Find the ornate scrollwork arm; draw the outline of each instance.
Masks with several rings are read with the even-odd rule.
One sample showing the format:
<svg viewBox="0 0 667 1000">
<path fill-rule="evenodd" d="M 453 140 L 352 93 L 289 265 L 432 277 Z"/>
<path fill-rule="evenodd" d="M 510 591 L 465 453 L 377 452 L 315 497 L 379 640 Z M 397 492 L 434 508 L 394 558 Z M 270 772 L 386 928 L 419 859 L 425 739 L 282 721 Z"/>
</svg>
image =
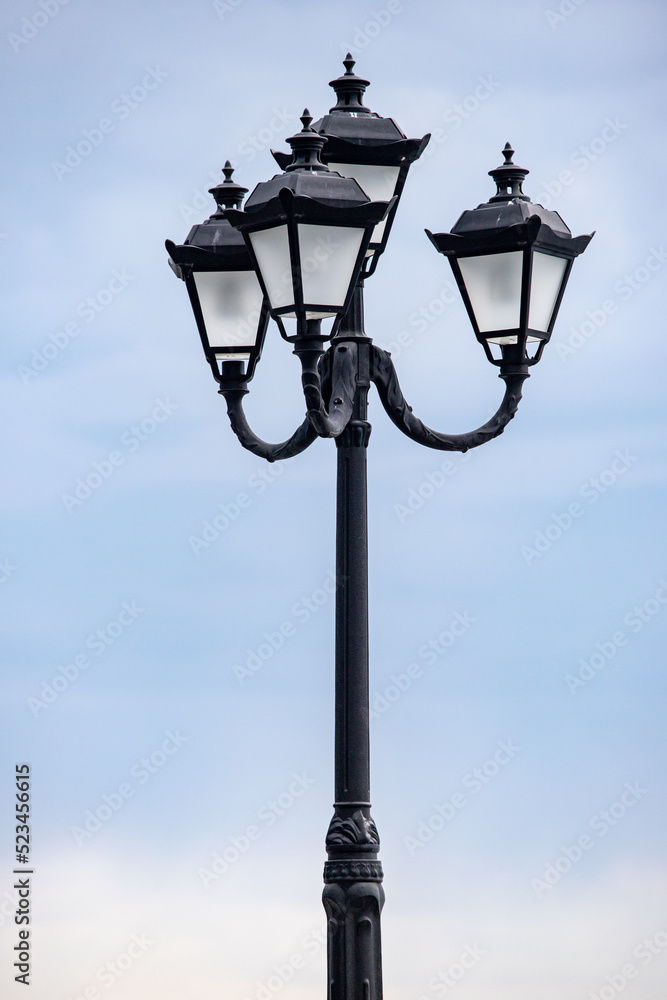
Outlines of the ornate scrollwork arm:
<svg viewBox="0 0 667 1000">
<path fill-rule="evenodd" d="M 342 345 L 334 344 L 324 356 L 330 364 L 330 392 L 324 391 L 321 376 L 321 347 L 302 345 L 297 346 L 294 353 L 299 356 L 302 366 L 302 383 L 307 409 L 307 416 L 318 436 L 326 438 L 336 438 L 341 434 L 347 425 L 353 412 L 358 360 L 357 355 L 357 345 L 352 342 L 348 342 Z"/>
<path fill-rule="evenodd" d="M 395 368 L 388 353 L 374 346 L 372 350 L 371 379 L 376 385 L 382 404 L 390 419 L 406 436 L 427 447 L 439 450 L 463 452 L 483 444 L 501 434 L 510 420 L 514 417 L 521 399 L 523 382 L 530 375 L 524 365 L 510 364 L 500 375 L 506 383 L 505 395 L 495 415 L 478 429 L 464 434 L 447 435 L 432 430 L 416 417 L 402 394 Z"/>
<path fill-rule="evenodd" d="M 241 445 L 246 449 L 270 462 L 294 457 L 309 447 L 318 436 L 327 438 L 339 436 L 348 424 L 353 411 L 357 371 L 357 346 L 353 343 L 337 345 L 323 354 L 321 341 L 311 341 L 298 346 L 295 351 L 302 364 L 302 381 L 307 410 L 306 418 L 290 438 L 279 444 L 266 443 L 254 433 L 247 422 L 242 403 L 243 397 L 249 391 L 244 381 L 221 381 L 220 393 L 225 397 L 230 424 Z"/>
<path fill-rule="evenodd" d="M 254 454 L 271 462 L 287 459 L 298 455 L 317 439 L 317 433 L 308 416 L 290 438 L 279 444 L 267 443 L 253 433 L 248 423 L 243 409 L 242 400 L 248 389 L 242 386 L 231 388 L 221 388 L 220 392 L 225 398 L 231 426 L 241 445 Z"/>
</svg>

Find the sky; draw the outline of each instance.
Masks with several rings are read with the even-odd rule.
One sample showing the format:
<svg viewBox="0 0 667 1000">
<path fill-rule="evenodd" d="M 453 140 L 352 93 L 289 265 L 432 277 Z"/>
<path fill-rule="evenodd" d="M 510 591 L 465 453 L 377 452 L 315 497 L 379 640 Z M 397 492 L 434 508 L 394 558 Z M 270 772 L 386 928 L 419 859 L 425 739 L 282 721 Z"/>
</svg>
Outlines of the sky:
<svg viewBox="0 0 667 1000">
<path fill-rule="evenodd" d="M 269 149 L 283 149 L 306 105 L 317 119 L 335 103 L 329 86 L 349 49 L 370 85 L 365 102 L 414 137 L 432 132 L 431 146 L 411 169 L 386 252 L 366 289 L 367 333 L 392 353 L 405 394 L 421 419 L 443 432 L 471 431 L 495 411 L 504 390 L 476 341 L 444 260 L 423 233 L 449 230 L 462 212 L 488 199 L 505 142 L 512 142 L 532 200 L 560 212 L 574 234 L 597 233 L 574 267 L 551 343 L 528 380 L 517 416 L 500 438 L 464 456 L 427 451 L 398 434 L 371 391 L 369 465 L 372 797 L 385 873 L 384 984 L 389 1000 L 615 1000 L 663 1000 L 667 969 L 664 694 L 667 606 L 664 289 L 667 272 L 664 196 L 667 7 L 651 0 L 391 0 L 308 3 L 297 0 L 115 0 L 5 0 L 0 12 L 1 136 L 0 230 L 3 410 L 0 587 L 3 615 L 0 835 L 0 991 L 6 1000 L 218 1000 L 310 1000 L 326 990 L 321 874 L 333 792 L 334 443 L 321 440 L 292 462 L 269 465 L 240 449 L 205 361 L 184 287 L 167 266 L 164 238 L 179 242 L 214 209 L 208 192 L 228 157 L 248 189 L 278 172 Z M 252 427 L 267 440 L 283 440 L 304 418 L 297 362 L 273 325 L 245 407 Z M 16 980 L 15 767 L 30 766 L 30 993 Z"/>
</svg>

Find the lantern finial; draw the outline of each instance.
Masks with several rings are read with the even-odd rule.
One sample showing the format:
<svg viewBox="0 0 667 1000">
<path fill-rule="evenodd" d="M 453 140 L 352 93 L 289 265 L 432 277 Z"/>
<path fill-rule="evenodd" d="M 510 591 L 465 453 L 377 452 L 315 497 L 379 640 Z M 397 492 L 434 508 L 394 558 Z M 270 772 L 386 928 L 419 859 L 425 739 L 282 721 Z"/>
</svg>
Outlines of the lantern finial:
<svg viewBox="0 0 667 1000">
<path fill-rule="evenodd" d="M 349 51 L 343 62 L 346 72 L 342 75 L 331 81 L 329 85 L 334 89 L 337 97 L 337 104 L 330 109 L 330 113 L 342 112 L 369 115 L 373 114 L 363 103 L 364 93 L 370 82 L 357 76 L 354 72 L 355 61 Z"/>
<path fill-rule="evenodd" d="M 293 150 L 293 159 L 285 168 L 286 173 L 296 170 L 325 171 L 329 172 L 329 167 L 321 162 L 320 153 L 326 141 L 326 137 L 320 134 L 311 128 L 312 116 L 306 107 L 301 117 L 302 131 L 286 140 Z"/>
<path fill-rule="evenodd" d="M 515 151 L 508 141 L 503 150 L 504 162 L 501 166 L 489 172 L 497 186 L 496 195 L 491 198 L 490 202 L 502 201 L 507 202 L 517 199 L 529 202 L 529 197 L 522 192 L 522 183 L 529 170 L 514 164 L 512 158 Z"/>
<path fill-rule="evenodd" d="M 217 206 L 217 211 L 213 217 L 216 218 L 223 218 L 224 210 L 228 208 L 239 208 L 248 189 L 238 184 L 232 180 L 234 169 L 228 159 L 222 169 L 226 180 L 208 190 L 215 199 Z"/>
</svg>

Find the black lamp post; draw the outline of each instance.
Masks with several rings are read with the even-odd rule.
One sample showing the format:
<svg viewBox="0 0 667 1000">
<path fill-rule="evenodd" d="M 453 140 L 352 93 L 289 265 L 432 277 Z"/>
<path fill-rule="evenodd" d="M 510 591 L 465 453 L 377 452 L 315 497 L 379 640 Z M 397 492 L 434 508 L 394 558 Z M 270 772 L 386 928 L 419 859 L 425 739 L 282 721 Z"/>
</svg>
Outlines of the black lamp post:
<svg viewBox="0 0 667 1000">
<path fill-rule="evenodd" d="M 371 427 L 367 420 L 367 395 L 372 382 L 390 419 L 411 439 L 433 449 L 464 452 L 501 434 L 520 404 L 522 385 L 550 337 L 574 257 L 583 252 L 591 236 L 574 238 L 558 214 L 531 204 L 520 188 L 527 171 L 514 165 L 508 143 L 503 166 L 490 172 L 499 188 L 489 202 L 463 214 L 451 233 L 428 234 L 437 249 L 449 258 L 476 335 L 507 386 L 498 412 L 480 428 L 467 434 L 447 435 L 431 430 L 417 418 L 403 396 L 392 361 L 365 333 L 363 319 L 363 278 L 373 273 L 386 242 L 409 166 L 429 140 L 408 140 L 393 122 L 368 112 L 361 101 L 368 82 L 352 74 L 354 62 L 348 55 L 345 74 L 332 82 L 339 103 L 312 129 L 310 114 L 304 112 L 302 133 L 290 139 L 292 157 L 274 154 L 284 173 L 257 187 L 241 212 L 239 195 L 245 191 L 233 184 L 235 202 L 192 231 L 186 246 L 167 245 L 175 272 L 185 278 L 207 356 L 226 402 L 231 426 L 243 447 L 271 462 L 299 454 L 318 437 L 334 437 L 337 448 L 335 701 L 335 804 L 327 835 L 323 899 L 328 921 L 328 1000 L 382 1000 L 380 915 L 384 899 L 378 833 L 370 814 L 366 456 Z M 269 310 L 300 360 L 307 417 L 290 438 L 279 445 L 262 442 L 249 427 L 241 406 L 264 337 L 264 319 L 235 352 L 246 355 L 247 369 L 219 332 L 241 295 L 227 283 L 217 299 L 206 299 L 201 273 L 224 275 L 224 282 L 247 280 L 249 259 L 256 272 L 266 302 L 259 316 Z M 287 334 L 284 318 L 296 320 L 295 332 Z M 248 256 L 242 258 L 238 233 L 243 235 Z M 322 319 L 333 319 L 332 328 L 323 332 Z"/>
</svg>

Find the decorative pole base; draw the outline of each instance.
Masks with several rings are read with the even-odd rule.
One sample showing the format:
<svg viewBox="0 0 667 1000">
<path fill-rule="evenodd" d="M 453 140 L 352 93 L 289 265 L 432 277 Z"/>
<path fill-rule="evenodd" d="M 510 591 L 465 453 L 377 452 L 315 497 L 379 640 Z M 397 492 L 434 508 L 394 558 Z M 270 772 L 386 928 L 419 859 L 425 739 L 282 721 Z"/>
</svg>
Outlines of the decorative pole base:
<svg viewBox="0 0 667 1000">
<path fill-rule="evenodd" d="M 340 861 L 325 862 L 323 901 L 327 917 L 328 961 L 328 1000 L 382 1000 L 382 982 L 380 928 L 380 917 L 385 898 L 382 886 L 382 867 L 379 861 Z"/>
</svg>

